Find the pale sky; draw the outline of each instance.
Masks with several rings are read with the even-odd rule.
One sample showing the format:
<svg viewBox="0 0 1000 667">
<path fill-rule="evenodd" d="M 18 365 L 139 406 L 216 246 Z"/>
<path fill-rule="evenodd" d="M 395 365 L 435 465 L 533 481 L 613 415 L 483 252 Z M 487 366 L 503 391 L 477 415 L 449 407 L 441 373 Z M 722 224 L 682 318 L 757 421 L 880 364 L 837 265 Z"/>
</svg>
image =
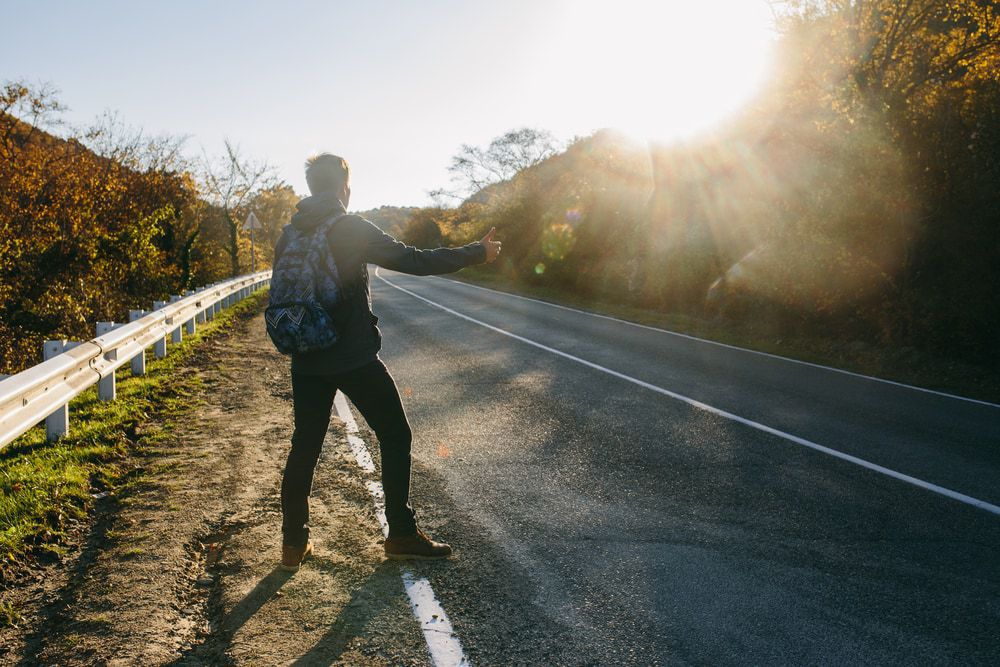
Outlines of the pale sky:
<svg viewBox="0 0 1000 667">
<path fill-rule="evenodd" d="M 5 29 L 0 45 L 0 78 L 50 83 L 59 90 L 70 122 L 85 124 L 106 110 L 117 111 L 125 122 L 150 132 L 189 136 L 188 151 L 218 153 L 225 137 L 240 145 L 244 153 L 275 165 L 279 177 L 307 195 L 301 166 L 308 154 L 325 150 L 345 156 L 352 165 L 352 209 L 429 203 L 428 191 L 448 184 L 447 165 L 462 143 L 483 144 L 510 129 L 524 125 L 548 130 L 561 140 L 615 126 L 641 139 L 671 140 L 706 129 L 739 107 L 769 74 L 770 14 L 765 0 L 549 0 L 486 2 L 473 0 L 377 1 L 193 2 L 69 2 L 0 0 Z"/>
</svg>

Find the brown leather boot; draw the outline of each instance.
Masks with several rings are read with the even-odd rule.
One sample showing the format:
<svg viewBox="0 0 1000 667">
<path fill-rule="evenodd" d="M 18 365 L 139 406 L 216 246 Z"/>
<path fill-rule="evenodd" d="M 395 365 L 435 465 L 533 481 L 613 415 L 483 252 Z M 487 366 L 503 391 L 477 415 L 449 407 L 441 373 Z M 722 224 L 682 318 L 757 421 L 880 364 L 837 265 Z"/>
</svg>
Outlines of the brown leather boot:
<svg viewBox="0 0 1000 667">
<path fill-rule="evenodd" d="M 281 569 L 287 571 L 294 572 L 298 570 L 301 564 L 312 554 L 313 548 L 311 541 L 307 541 L 305 545 L 299 547 L 283 545 L 282 550 L 282 556 Z"/>
<path fill-rule="evenodd" d="M 452 548 L 447 544 L 434 541 L 418 528 L 415 534 L 401 537 L 390 537 L 385 540 L 384 547 L 386 558 L 399 560 L 412 559 L 439 559 L 446 558 L 452 554 Z"/>
</svg>

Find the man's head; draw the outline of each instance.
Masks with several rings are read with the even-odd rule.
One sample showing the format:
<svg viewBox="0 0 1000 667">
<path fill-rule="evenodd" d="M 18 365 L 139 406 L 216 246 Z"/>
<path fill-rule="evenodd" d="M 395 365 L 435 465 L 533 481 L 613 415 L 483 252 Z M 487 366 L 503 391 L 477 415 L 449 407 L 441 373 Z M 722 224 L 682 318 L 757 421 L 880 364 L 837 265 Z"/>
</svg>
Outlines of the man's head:
<svg viewBox="0 0 1000 667">
<path fill-rule="evenodd" d="M 312 195 L 318 195 L 328 193 L 335 194 L 346 207 L 350 196 L 349 169 L 347 161 L 341 157 L 328 153 L 323 153 L 310 157 L 305 163 L 305 175 L 308 187 Z"/>
</svg>

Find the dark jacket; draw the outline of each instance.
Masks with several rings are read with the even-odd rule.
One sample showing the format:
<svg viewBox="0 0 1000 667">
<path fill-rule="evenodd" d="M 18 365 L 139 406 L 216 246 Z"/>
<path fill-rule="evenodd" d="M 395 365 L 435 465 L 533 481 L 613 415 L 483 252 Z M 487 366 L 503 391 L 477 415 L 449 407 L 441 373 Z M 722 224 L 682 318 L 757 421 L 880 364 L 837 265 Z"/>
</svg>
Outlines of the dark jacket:
<svg viewBox="0 0 1000 667">
<path fill-rule="evenodd" d="M 485 261 L 485 247 L 477 242 L 462 247 L 421 250 L 401 243 L 359 215 L 345 215 L 332 226 L 327 236 L 339 273 L 343 289 L 342 300 L 331 314 L 338 332 L 338 342 L 329 349 L 292 355 L 292 372 L 311 375 L 338 373 L 357 368 L 375 360 L 381 347 L 381 335 L 377 327 L 377 319 L 372 312 L 368 268 L 368 262 L 393 270 L 416 275 L 446 274 Z M 290 223 L 300 229 L 308 230 L 331 218 L 344 213 L 344 207 L 336 197 L 331 195 L 317 195 L 300 200 Z M 275 247 L 275 265 L 287 242 L 284 233 Z"/>
</svg>

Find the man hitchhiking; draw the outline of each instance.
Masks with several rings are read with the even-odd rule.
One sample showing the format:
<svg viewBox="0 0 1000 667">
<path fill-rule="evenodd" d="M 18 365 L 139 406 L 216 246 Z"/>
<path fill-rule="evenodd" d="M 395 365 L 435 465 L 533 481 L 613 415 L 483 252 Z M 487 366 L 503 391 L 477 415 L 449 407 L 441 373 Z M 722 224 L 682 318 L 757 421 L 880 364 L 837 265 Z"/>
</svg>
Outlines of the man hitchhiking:
<svg viewBox="0 0 1000 667">
<path fill-rule="evenodd" d="M 308 502 L 315 466 L 327 431 L 336 392 L 341 390 L 354 404 L 377 436 L 381 455 L 382 478 L 389 534 L 383 546 L 388 558 L 445 558 L 452 553 L 449 545 L 432 540 L 418 528 L 409 501 L 411 431 L 394 381 L 378 356 L 382 340 L 370 304 L 368 263 L 415 275 L 446 274 L 474 264 L 495 261 L 502 244 L 493 240 L 494 228 L 481 241 L 457 248 L 415 249 L 396 240 L 359 216 L 345 214 L 350 195 L 349 168 L 345 159 L 326 153 L 308 159 L 305 174 L 311 196 L 303 199 L 275 247 L 275 266 L 290 243 L 289 238 L 308 239 L 310 244 L 324 243 L 339 276 L 337 305 L 320 315 L 331 318 L 337 341 L 327 348 L 290 354 L 294 411 L 294 430 L 281 488 L 283 520 L 282 568 L 295 571 L 311 552 Z M 326 227 L 318 233 L 313 232 L 321 225 Z"/>
</svg>

